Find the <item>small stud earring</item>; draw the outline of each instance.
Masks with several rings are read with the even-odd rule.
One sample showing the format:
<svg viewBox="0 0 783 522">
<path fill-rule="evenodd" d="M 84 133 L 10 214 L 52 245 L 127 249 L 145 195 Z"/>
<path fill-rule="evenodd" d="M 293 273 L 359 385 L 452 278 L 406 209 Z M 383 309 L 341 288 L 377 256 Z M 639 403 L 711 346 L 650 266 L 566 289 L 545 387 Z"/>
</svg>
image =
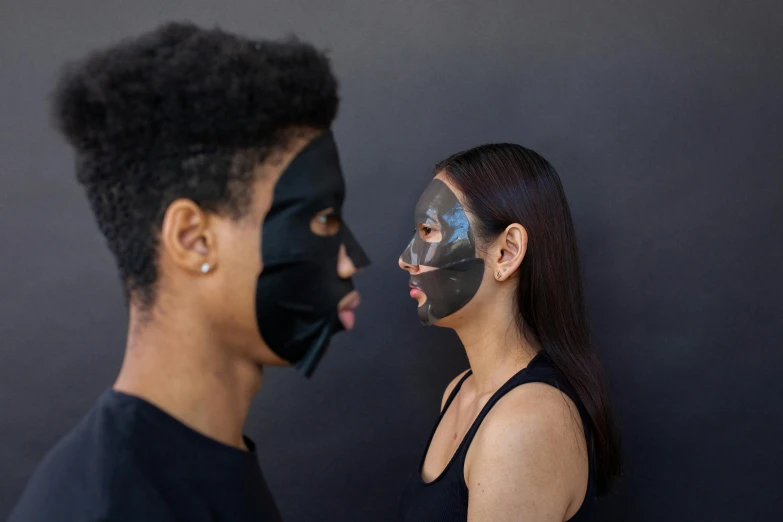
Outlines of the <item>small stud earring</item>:
<svg viewBox="0 0 783 522">
<path fill-rule="evenodd" d="M 209 263 L 203 263 L 201 267 L 201 272 L 205 274 L 209 272 L 210 268 L 210 267 Z"/>
<path fill-rule="evenodd" d="M 500 279 L 501 275 L 501 273 L 499 270 L 496 274 L 496 278 L 499 279 Z"/>
<path fill-rule="evenodd" d="M 503 272 L 504 274 L 507 270 L 505 267 L 503 270 Z"/>
</svg>

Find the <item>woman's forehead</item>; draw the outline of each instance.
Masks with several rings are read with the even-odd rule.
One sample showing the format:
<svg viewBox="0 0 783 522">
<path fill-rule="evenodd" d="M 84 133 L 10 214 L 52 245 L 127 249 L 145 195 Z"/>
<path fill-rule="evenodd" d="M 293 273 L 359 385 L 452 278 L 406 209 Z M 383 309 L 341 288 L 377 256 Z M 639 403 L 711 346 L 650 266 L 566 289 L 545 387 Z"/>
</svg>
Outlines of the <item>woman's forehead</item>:
<svg viewBox="0 0 783 522">
<path fill-rule="evenodd" d="M 417 203 L 414 213 L 414 219 L 418 222 L 424 222 L 429 219 L 438 221 L 442 221 L 443 216 L 456 213 L 463 213 L 467 214 L 458 192 L 451 182 L 443 173 L 439 173 L 431 181 L 424 190 Z"/>
<path fill-rule="evenodd" d="M 463 195 L 461 191 L 453 182 L 446 171 L 442 171 L 438 172 L 433 179 L 437 179 L 444 183 L 455 196 L 464 209 L 465 206 L 464 199 Z"/>
</svg>

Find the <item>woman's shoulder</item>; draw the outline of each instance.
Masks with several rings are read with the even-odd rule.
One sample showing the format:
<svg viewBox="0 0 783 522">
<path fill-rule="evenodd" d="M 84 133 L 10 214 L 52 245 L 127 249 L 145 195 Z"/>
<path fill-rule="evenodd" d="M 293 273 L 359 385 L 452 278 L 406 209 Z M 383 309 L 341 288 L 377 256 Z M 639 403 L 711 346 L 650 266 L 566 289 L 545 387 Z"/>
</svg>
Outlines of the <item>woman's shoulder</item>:
<svg viewBox="0 0 783 522">
<path fill-rule="evenodd" d="M 552 385 L 542 382 L 530 382 L 512 389 L 501 398 L 488 413 L 481 426 L 482 431 L 496 435 L 500 432 L 507 432 L 510 428 L 512 433 L 530 432 L 532 434 L 542 432 L 549 434 L 558 433 L 571 436 L 575 433 L 583 435 L 582 421 L 577 406 L 568 395 Z"/>
<path fill-rule="evenodd" d="M 553 386 L 538 381 L 515 387 L 498 401 L 483 420 L 470 447 L 466 461 L 465 476 L 472 500 L 477 496 L 490 503 L 510 502 L 509 508 L 525 511 L 535 504 L 535 498 L 549 498 L 554 506 L 565 509 L 575 500 L 580 503 L 587 486 L 589 469 L 586 443 L 577 407 L 569 397 Z M 518 496 L 514 502 L 487 493 L 488 488 L 498 491 L 526 491 L 526 495 Z"/>
</svg>

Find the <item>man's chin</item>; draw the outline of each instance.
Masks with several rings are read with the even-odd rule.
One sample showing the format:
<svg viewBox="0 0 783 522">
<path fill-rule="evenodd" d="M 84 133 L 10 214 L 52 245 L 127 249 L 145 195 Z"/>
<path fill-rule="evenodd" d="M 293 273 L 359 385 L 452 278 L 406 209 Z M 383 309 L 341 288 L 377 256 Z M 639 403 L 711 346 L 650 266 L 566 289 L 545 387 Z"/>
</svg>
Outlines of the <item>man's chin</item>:
<svg viewBox="0 0 783 522">
<path fill-rule="evenodd" d="M 254 363 L 260 366 L 292 366 L 291 362 L 282 358 L 278 355 L 261 339 L 252 349 L 251 354 Z"/>
</svg>

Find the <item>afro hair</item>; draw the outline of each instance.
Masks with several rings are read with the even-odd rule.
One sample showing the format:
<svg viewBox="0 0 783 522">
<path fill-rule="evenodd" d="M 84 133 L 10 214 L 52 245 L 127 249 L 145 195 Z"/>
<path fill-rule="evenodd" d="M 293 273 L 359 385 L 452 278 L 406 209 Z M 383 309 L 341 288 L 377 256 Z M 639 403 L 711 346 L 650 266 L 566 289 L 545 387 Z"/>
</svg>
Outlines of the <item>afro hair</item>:
<svg viewBox="0 0 783 522">
<path fill-rule="evenodd" d="M 99 227 L 115 257 L 128 297 L 138 299 L 143 306 L 152 304 L 157 273 L 156 265 L 157 239 L 165 210 L 173 200 L 187 197 L 207 210 L 241 216 L 247 211 L 254 167 L 276 148 L 286 146 L 292 129 L 304 127 L 326 129 L 333 123 L 338 107 L 337 83 L 327 57 L 312 46 L 292 38 L 278 41 L 248 39 L 217 29 L 207 30 L 189 23 L 170 23 L 87 56 L 84 60 L 66 66 L 52 98 L 55 124 L 75 150 L 77 179 L 84 186 Z"/>
</svg>

